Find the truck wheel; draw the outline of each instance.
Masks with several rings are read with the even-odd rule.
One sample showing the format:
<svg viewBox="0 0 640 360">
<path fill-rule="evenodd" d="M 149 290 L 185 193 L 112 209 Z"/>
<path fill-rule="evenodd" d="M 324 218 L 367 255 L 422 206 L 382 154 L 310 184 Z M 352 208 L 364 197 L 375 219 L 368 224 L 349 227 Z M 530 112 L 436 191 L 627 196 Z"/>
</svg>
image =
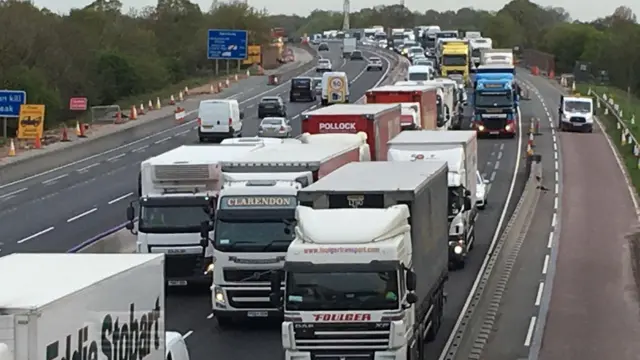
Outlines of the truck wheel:
<svg viewBox="0 0 640 360">
<path fill-rule="evenodd" d="M 217 316 L 216 315 L 216 320 L 218 324 L 219 327 L 225 329 L 223 328 L 228 328 L 232 327 L 233 323 L 233 321 L 231 317 L 227 317 L 221 316 L 223 317 Z"/>
</svg>

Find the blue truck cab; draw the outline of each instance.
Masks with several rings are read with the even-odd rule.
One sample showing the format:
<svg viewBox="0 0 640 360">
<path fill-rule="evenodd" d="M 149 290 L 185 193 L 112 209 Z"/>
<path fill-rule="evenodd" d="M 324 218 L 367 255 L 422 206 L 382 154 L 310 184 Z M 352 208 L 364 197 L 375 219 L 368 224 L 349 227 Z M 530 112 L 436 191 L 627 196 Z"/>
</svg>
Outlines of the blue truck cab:
<svg viewBox="0 0 640 360">
<path fill-rule="evenodd" d="M 486 73 L 482 72 L 477 74 L 474 82 L 473 103 L 474 115 L 472 121 L 473 127 L 477 132 L 479 136 L 486 135 L 492 135 L 505 136 L 513 138 L 516 134 L 516 123 L 518 119 L 518 92 L 515 85 L 515 78 L 513 74 L 505 73 Z"/>
</svg>

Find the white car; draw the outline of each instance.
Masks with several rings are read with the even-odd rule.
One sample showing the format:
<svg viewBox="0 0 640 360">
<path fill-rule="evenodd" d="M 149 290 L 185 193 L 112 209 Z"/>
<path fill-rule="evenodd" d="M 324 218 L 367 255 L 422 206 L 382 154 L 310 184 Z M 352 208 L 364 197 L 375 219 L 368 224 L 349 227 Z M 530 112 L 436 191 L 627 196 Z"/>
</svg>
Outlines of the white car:
<svg viewBox="0 0 640 360">
<path fill-rule="evenodd" d="M 486 207 L 488 194 L 488 187 L 489 181 L 485 179 L 481 176 L 480 172 L 477 172 L 476 175 L 477 182 L 476 189 L 476 205 L 478 209 L 483 209 Z"/>
<path fill-rule="evenodd" d="M 258 133 L 259 137 L 286 138 L 291 137 L 292 133 L 292 128 L 289 121 L 285 118 L 279 117 L 265 117 L 261 122 L 259 126 Z"/>
<path fill-rule="evenodd" d="M 319 59 L 316 68 L 316 72 L 329 72 L 333 70 L 331 61 L 328 59 L 326 59 L 322 58 L 324 59 Z"/>
<path fill-rule="evenodd" d="M 381 71 L 383 70 L 383 66 L 381 58 L 377 57 L 370 57 L 369 60 L 366 70 L 369 71 L 375 70 L 376 71 Z"/>
</svg>

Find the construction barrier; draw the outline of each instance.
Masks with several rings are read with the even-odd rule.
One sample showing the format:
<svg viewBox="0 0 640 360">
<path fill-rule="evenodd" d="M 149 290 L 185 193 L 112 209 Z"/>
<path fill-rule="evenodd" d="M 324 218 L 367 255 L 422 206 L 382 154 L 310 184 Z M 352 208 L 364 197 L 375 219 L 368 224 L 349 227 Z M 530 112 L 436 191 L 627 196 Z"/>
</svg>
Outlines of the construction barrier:
<svg viewBox="0 0 640 360">
<path fill-rule="evenodd" d="M 278 85 L 279 83 L 279 76 L 277 75 L 269 75 L 268 80 L 268 85 Z"/>
<path fill-rule="evenodd" d="M 91 119 L 91 123 L 117 123 L 119 114 L 121 114 L 121 110 L 120 106 L 116 105 L 109 105 L 105 106 L 94 106 L 90 108 Z"/>
<path fill-rule="evenodd" d="M 184 123 L 184 122 L 186 115 L 185 109 L 180 107 L 177 107 L 175 111 L 175 117 L 176 123 L 180 124 Z"/>
</svg>

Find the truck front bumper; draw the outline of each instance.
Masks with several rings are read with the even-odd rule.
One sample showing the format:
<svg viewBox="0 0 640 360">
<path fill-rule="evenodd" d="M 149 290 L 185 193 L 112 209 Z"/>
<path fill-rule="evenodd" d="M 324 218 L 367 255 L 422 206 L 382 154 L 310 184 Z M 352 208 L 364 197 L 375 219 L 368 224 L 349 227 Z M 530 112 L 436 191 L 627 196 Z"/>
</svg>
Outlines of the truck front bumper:
<svg viewBox="0 0 640 360">
<path fill-rule="evenodd" d="M 407 350 L 406 346 L 395 351 L 372 351 L 362 350 L 362 352 L 358 352 L 357 350 L 347 350 L 347 355 L 344 351 L 336 350 L 300 351 L 294 350 L 285 350 L 285 360 L 304 360 L 327 359 L 334 359 L 357 360 L 367 359 L 376 360 L 407 360 Z"/>
<path fill-rule="evenodd" d="M 229 287 L 214 285 L 212 288 L 212 307 L 213 313 L 216 318 L 234 319 L 272 319 L 270 318 L 282 319 L 283 314 L 281 310 L 271 307 L 269 296 L 269 290 L 258 289 L 254 290 L 244 287 Z"/>
</svg>

